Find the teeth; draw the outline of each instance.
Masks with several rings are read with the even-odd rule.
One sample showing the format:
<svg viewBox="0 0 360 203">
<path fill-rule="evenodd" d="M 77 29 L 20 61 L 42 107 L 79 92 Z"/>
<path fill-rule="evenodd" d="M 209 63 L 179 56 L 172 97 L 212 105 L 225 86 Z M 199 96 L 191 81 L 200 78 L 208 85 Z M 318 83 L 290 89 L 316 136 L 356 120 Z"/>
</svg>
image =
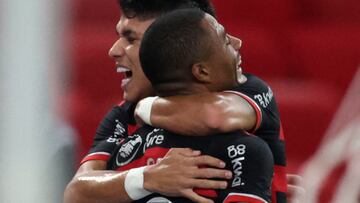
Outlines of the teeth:
<svg viewBox="0 0 360 203">
<path fill-rule="evenodd" d="M 123 73 L 131 70 L 128 69 L 123 67 L 117 67 L 116 70 L 117 73 Z"/>
</svg>

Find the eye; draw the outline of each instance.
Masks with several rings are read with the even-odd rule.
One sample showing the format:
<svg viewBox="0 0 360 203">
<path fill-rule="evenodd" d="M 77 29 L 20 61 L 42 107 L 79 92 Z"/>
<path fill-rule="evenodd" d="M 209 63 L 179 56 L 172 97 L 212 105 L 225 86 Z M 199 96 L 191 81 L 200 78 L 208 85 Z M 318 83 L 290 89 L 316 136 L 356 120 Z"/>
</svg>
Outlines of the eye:
<svg viewBox="0 0 360 203">
<path fill-rule="evenodd" d="M 136 38 L 132 37 L 127 37 L 127 41 L 131 44 L 135 42 Z"/>
</svg>

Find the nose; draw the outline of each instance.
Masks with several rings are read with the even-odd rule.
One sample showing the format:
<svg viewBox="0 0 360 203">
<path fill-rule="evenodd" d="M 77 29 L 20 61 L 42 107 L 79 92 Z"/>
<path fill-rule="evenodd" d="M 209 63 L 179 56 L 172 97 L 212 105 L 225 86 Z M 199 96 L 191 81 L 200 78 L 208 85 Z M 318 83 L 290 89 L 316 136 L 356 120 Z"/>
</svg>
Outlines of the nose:
<svg viewBox="0 0 360 203">
<path fill-rule="evenodd" d="M 125 51 L 124 48 L 123 39 L 121 38 L 119 39 L 113 44 L 108 53 L 108 55 L 112 58 L 120 57 L 124 55 Z"/>
<path fill-rule="evenodd" d="M 242 41 L 238 38 L 234 36 L 230 35 L 228 35 L 229 38 L 232 45 L 236 51 L 239 51 L 242 45 Z"/>
</svg>

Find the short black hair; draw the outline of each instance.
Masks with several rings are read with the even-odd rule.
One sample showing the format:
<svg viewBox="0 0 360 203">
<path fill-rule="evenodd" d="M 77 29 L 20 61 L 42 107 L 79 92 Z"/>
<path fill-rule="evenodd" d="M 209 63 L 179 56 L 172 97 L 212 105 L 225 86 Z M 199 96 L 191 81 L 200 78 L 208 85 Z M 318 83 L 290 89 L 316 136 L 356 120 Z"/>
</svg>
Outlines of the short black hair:
<svg viewBox="0 0 360 203">
<path fill-rule="evenodd" d="M 211 15 L 215 17 L 215 11 L 213 6 L 209 0 L 117 0 L 121 8 L 122 12 L 127 18 L 131 18 L 138 17 L 141 19 L 146 20 L 151 18 L 155 18 L 161 15 L 174 10 L 184 8 L 198 8 Z"/>
<path fill-rule="evenodd" d="M 205 16 L 205 13 L 199 9 L 179 9 L 159 17 L 148 28 L 143 37 L 139 52 L 141 64 L 143 71 L 154 87 L 159 84 L 192 82 L 194 78 L 192 74 L 192 65 L 199 62 L 204 61 L 212 54 L 211 44 L 209 41 L 210 33 L 207 29 L 203 27 L 202 22 Z"/>
</svg>

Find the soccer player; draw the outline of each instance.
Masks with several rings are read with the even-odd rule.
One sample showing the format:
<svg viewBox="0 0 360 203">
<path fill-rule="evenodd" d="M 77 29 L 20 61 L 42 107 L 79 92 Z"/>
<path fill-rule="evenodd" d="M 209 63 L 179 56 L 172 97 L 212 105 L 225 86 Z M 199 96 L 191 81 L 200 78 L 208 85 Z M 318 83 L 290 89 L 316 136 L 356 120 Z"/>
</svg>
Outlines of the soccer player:
<svg viewBox="0 0 360 203">
<path fill-rule="evenodd" d="M 135 102 L 142 98 L 154 94 L 150 84 L 142 72 L 138 56 L 138 51 L 142 35 L 155 18 L 161 14 L 178 8 L 189 7 L 199 7 L 208 13 L 213 14 L 213 10 L 208 1 L 200 0 L 180 0 L 176 1 L 152 0 L 122 0 L 120 3 L 123 14 L 117 26 L 117 31 L 119 35 L 119 40 L 115 42 L 109 53 L 115 60 L 118 72 L 125 72 L 126 78 L 123 82 L 124 96 L 125 100 Z M 84 158 L 80 167 L 72 182 L 68 186 L 65 196 L 70 199 L 75 199 L 79 200 L 84 199 L 89 195 L 96 195 L 90 188 L 94 188 L 96 184 L 92 180 L 96 182 L 99 179 L 93 178 L 87 178 L 103 173 L 95 170 L 101 170 L 105 169 L 106 163 L 118 141 L 119 142 L 133 130 L 131 123 L 133 123 L 132 111 L 133 107 L 130 102 L 126 102 L 121 105 L 114 108 L 104 119 L 97 131 L 94 144 L 88 156 Z M 206 106 L 219 108 L 207 108 L 212 111 L 210 115 L 224 115 L 219 119 L 219 123 L 212 121 L 218 121 L 210 118 L 216 118 L 215 116 L 209 117 L 204 117 L 203 120 L 196 120 L 199 124 L 198 131 L 210 131 L 207 129 L 222 129 L 222 123 L 228 123 L 225 121 L 235 121 L 234 117 L 249 123 L 256 123 L 255 116 L 248 121 L 249 114 L 243 114 L 231 113 L 228 107 L 232 106 L 236 109 L 246 112 L 248 109 L 251 116 L 255 112 L 252 108 L 237 108 L 236 101 L 252 107 L 248 103 L 229 94 L 215 93 L 208 99 L 211 94 L 206 94 L 204 98 L 197 94 L 195 102 L 205 101 Z M 180 159 L 188 160 L 188 167 L 171 167 L 172 172 L 178 170 L 177 177 L 190 183 L 200 179 L 207 187 L 220 188 L 222 181 L 216 182 L 203 180 L 210 177 L 227 178 L 226 171 L 214 170 L 205 175 L 184 175 L 180 172 L 190 171 L 190 174 L 199 174 L 195 165 L 208 165 L 219 168 L 223 167 L 220 160 L 207 156 L 198 156 L 198 153 L 194 152 L 189 149 L 177 149 L 167 158 L 170 160 L 174 157 L 173 162 L 170 161 L 165 164 L 175 164 Z M 190 188 L 195 187 L 195 185 L 185 187 L 179 183 L 176 179 L 166 176 L 164 171 L 159 172 L 157 178 L 145 179 L 144 184 L 151 183 L 157 185 L 168 185 L 164 187 L 157 191 L 165 193 L 171 191 L 191 199 L 195 198 L 194 193 L 188 192 Z M 120 188 L 119 191 L 106 189 L 103 187 L 104 196 L 111 196 L 110 191 L 117 192 L 115 195 L 121 195 L 120 192 L 123 182 L 124 174 L 107 172 L 117 174 L 116 178 L 110 180 L 115 184 L 112 188 Z M 229 35 L 228 36 L 230 42 L 237 51 L 241 45 L 241 41 Z M 196 128 L 191 128 L 194 134 L 201 134 L 196 132 Z M 221 106 L 215 104 L 227 104 Z M 216 105 L 211 106 L 211 102 Z M 219 111 L 224 113 L 218 114 Z M 196 115 L 200 115 L 198 111 Z M 226 107 L 225 109 L 219 107 Z"/>
<path fill-rule="evenodd" d="M 149 28 L 143 37 L 140 52 L 140 56 L 142 68 L 158 95 L 163 96 L 200 94 L 208 92 L 216 92 L 235 87 L 239 85 L 236 71 L 238 66 L 239 54 L 228 42 L 223 27 L 211 16 L 198 9 L 179 9 L 173 12 L 160 16 Z M 238 130 L 235 132 L 210 136 L 187 137 L 174 134 L 162 129 L 146 126 L 139 129 L 131 136 L 127 137 L 115 151 L 109 162 L 110 169 L 122 171 L 131 168 L 145 166 L 156 162 L 160 159 L 173 147 L 190 147 L 212 156 L 218 157 L 226 163 L 227 169 L 232 171 L 234 175 L 224 190 L 198 190 L 199 193 L 217 202 L 270 202 L 270 189 L 273 172 L 273 158 L 269 146 L 260 138 Z M 125 180 L 125 187 L 130 197 L 138 202 L 163 202 L 184 203 L 193 201 L 187 199 L 162 195 L 154 193 L 150 195 L 145 191 L 142 196 L 137 189 L 133 189 L 134 181 L 140 176 L 139 169 L 131 169 Z M 202 187 L 201 183 L 196 187 Z M 150 187 L 151 192 L 155 190 Z"/>
</svg>

